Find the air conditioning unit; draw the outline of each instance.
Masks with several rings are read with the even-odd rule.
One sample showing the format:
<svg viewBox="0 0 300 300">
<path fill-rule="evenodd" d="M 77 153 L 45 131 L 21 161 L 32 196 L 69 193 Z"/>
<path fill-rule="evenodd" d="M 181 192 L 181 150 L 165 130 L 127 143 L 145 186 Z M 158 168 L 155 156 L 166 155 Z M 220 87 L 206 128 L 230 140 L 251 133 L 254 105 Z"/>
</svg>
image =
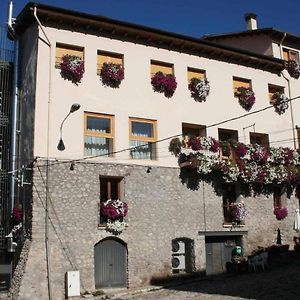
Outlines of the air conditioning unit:
<svg viewBox="0 0 300 300">
<path fill-rule="evenodd" d="M 185 256 L 183 255 L 180 255 L 176 256 L 172 256 L 172 269 L 175 270 L 184 270 L 185 268 Z"/>
<path fill-rule="evenodd" d="M 172 241 L 172 250 L 173 254 L 185 254 L 185 243 L 183 241 L 179 241 L 175 240 L 176 241 Z"/>
</svg>

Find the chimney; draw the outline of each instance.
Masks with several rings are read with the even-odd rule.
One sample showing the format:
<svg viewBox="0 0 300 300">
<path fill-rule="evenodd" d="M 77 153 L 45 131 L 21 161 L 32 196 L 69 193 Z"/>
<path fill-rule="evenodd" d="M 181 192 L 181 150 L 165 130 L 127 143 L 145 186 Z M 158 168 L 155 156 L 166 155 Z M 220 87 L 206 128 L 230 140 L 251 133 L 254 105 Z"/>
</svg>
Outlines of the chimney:
<svg viewBox="0 0 300 300">
<path fill-rule="evenodd" d="M 257 28 L 257 15 L 253 13 L 247 13 L 246 15 L 245 13 L 246 29 L 249 30 L 256 30 Z"/>
</svg>

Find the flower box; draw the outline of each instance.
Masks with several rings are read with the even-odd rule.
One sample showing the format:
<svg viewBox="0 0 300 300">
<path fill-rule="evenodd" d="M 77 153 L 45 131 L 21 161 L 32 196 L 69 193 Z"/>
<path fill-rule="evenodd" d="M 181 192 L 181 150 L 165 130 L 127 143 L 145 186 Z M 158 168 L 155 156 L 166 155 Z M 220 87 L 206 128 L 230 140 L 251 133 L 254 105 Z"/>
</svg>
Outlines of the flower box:
<svg viewBox="0 0 300 300">
<path fill-rule="evenodd" d="M 286 218 L 288 214 L 288 209 L 285 207 L 275 207 L 274 209 L 274 213 L 276 217 L 277 220 L 282 220 Z"/>
<path fill-rule="evenodd" d="M 70 80 L 72 83 L 76 84 L 80 83 L 84 73 L 84 61 L 82 61 L 80 57 L 73 55 L 72 55 L 67 54 L 62 56 L 62 61 L 60 65 L 61 72 L 60 73 L 62 77 L 66 80 Z"/>
<path fill-rule="evenodd" d="M 239 101 L 239 103 L 242 107 L 244 109 L 247 111 L 250 111 L 256 100 L 255 95 L 253 91 L 250 87 L 238 87 L 237 90 L 237 92 L 235 92 L 235 96 L 238 97 Z"/>
<path fill-rule="evenodd" d="M 209 83 L 207 79 L 196 78 L 192 78 L 188 86 L 188 87 L 191 92 L 191 97 L 196 101 L 201 102 L 206 101 L 207 96 L 208 96 L 210 91 L 210 87 Z"/>
<path fill-rule="evenodd" d="M 170 74 L 165 74 L 161 72 L 157 72 L 151 79 L 151 83 L 155 92 L 164 93 L 165 97 L 169 98 L 172 97 L 177 87 L 176 77 L 174 75 Z"/>
<path fill-rule="evenodd" d="M 286 68 L 290 76 L 296 79 L 298 79 L 300 76 L 300 67 L 298 63 L 294 60 L 289 60 L 286 64 Z"/>
<path fill-rule="evenodd" d="M 288 108 L 288 99 L 284 93 L 277 92 L 275 93 L 274 93 L 271 100 L 271 104 L 274 106 L 275 110 L 275 112 L 279 114 L 280 115 L 284 113 Z"/>
<path fill-rule="evenodd" d="M 109 63 L 103 63 L 101 70 L 100 75 L 102 82 L 103 85 L 114 88 L 118 88 L 124 78 L 124 69 L 121 64 Z"/>
</svg>

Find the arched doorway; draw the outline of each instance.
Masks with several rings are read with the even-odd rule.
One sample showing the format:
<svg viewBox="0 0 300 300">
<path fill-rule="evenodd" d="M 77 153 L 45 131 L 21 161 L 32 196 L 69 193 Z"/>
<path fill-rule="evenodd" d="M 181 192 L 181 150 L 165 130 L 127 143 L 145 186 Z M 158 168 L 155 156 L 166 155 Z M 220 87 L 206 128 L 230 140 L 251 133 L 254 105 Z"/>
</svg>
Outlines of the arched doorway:
<svg viewBox="0 0 300 300">
<path fill-rule="evenodd" d="M 127 284 L 127 249 L 126 244 L 122 241 L 118 239 L 104 239 L 95 245 L 94 249 L 95 277 L 95 288 L 112 287 L 125 287 Z"/>
</svg>

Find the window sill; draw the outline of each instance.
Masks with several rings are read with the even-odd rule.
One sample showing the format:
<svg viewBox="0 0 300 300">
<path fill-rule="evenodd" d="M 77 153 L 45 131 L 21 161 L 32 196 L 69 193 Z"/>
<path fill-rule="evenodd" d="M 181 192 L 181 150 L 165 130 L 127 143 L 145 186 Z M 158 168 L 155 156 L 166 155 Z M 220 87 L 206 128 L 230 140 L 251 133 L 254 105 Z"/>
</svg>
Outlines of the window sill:
<svg viewBox="0 0 300 300">
<path fill-rule="evenodd" d="M 237 224 L 233 223 L 231 224 L 227 223 L 229 224 L 223 224 L 223 228 L 231 228 L 232 227 L 241 228 L 245 227 L 245 224 Z"/>
<path fill-rule="evenodd" d="M 98 230 L 106 230 L 106 225 L 104 224 L 98 224 Z M 126 222 L 125 228 L 128 228 L 128 224 Z"/>
</svg>

